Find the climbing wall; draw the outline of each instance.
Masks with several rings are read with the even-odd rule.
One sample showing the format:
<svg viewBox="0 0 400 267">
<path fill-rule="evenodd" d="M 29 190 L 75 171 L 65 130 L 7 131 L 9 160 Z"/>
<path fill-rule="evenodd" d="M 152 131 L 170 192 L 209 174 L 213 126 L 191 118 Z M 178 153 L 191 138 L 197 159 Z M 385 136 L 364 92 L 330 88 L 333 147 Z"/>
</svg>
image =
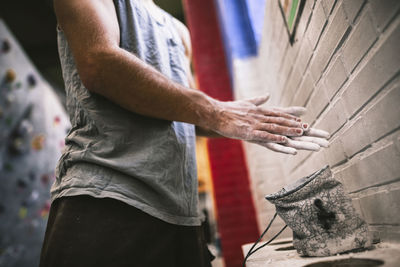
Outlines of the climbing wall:
<svg viewBox="0 0 400 267">
<path fill-rule="evenodd" d="M 52 89 L 40 75 L 23 51 L 2 20 L 0 20 L 0 266 L 17 267 L 38 266 L 41 247 L 44 235 L 50 203 L 50 187 L 54 179 L 54 170 L 64 144 L 64 139 L 66 132 L 69 128 L 69 123 L 62 106 Z"/>
</svg>

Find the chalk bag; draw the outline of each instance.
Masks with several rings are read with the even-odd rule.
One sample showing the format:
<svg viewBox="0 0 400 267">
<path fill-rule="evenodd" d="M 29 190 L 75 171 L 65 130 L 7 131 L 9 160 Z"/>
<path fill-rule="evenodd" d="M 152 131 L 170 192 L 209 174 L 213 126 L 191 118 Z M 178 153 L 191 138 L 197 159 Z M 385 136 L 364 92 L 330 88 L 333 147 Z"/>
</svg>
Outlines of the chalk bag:
<svg viewBox="0 0 400 267">
<path fill-rule="evenodd" d="M 345 192 L 341 183 L 333 177 L 329 166 L 325 166 L 324 168 L 285 187 L 279 191 L 273 194 L 267 195 L 266 199 L 275 205 L 276 213 L 269 225 L 260 238 L 259 241 L 269 228 L 277 213 L 283 220 L 293 231 L 293 245 L 301 256 L 328 256 L 343 252 L 355 250 L 371 246 L 371 239 L 368 230 L 368 225 L 356 212 L 353 206 L 350 198 Z M 245 259 L 260 248 L 253 250 L 256 244 L 252 247 Z M 278 234 L 284 230 L 283 228 Z"/>
</svg>

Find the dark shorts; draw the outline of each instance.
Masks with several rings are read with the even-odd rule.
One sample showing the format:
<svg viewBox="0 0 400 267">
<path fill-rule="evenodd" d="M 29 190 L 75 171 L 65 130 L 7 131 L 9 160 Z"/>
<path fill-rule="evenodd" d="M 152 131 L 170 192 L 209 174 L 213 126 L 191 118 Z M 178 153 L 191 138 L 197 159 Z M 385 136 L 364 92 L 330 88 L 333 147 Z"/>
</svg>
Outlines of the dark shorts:
<svg viewBox="0 0 400 267">
<path fill-rule="evenodd" d="M 94 266 L 99 267 L 104 266 L 111 267 L 127 266 L 150 267 L 156 266 L 169 267 L 210 267 L 212 257 L 207 248 L 201 227 L 191 226 L 182 226 L 170 224 L 149 215 L 125 203 L 109 198 L 100 199 L 81 195 L 83 196 L 65 197 L 55 200 L 51 207 L 41 256 L 40 267 L 87 267 Z"/>
</svg>

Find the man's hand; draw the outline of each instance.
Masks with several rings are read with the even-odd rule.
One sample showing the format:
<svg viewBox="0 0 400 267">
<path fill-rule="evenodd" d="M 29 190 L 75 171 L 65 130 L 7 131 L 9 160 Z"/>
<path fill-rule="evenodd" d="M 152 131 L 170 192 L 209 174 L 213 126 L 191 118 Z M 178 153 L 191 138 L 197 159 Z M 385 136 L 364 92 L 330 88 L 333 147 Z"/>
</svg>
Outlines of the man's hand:
<svg viewBox="0 0 400 267">
<path fill-rule="evenodd" d="M 265 96 L 248 100 L 244 100 L 228 102 L 218 102 L 216 112 L 215 124 L 210 129 L 223 136 L 231 138 L 238 139 L 262 145 L 269 142 L 278 143 L 286 143 L 289 137 L 298 137 L 303 135 L 303 126 L 300 119 L 296 116 L 280 111 L 274 108 L 266 108 L 260 106 L 268 100 L 269 96 Z"/>
<path fill-rule="evenodd" d="M 281 153 L 288 154 L 296 155 L 298 150 L 319 151 L 321 147 L 328 147 L 330 143 L 326 140 L 329 138 L 329 133 L 325 131 L 319 129 L 309 128 L 309 125 L 306 123 L 299 123 L 298 127 L 303 129 L 301 136 L 285 135 L 288 136 L 283 142 L 269 141 L 258 141 L 248 140 L 249 142 L 258 144 L 263 146 L 273 151 Z M 284 108 L 280 107 L 272 107 L 267 110 L 269 110 L 277 113 L 278 114 L 284 114 L 287 119 L 286 115 L 292 115 L 291 119 L 295 118 L 297 122 L 300 122 L 299 116 L 303 115 L 306 111 L 305 107 L 294 106 Z M 286 135 L 284 133 L 281 134 Z"/>
</svg>

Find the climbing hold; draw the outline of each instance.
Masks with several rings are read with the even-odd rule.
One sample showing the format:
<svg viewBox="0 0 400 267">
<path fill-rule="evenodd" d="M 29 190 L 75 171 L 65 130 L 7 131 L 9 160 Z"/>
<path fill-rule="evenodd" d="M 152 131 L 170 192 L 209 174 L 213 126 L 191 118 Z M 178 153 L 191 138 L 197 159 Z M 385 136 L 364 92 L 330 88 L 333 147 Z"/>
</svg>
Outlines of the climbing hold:
<svg viewBox="0 0 400 267">
<path fill-rule="evenodd" d="M 53 121 L 53 125 L 55 126 L 59 125 L 61 120 L 59 116 L 55 116 Z"/>
<path fill-rule="evenodd" d="M 31 197 L 30 195 L 31 200 L 35 201 L 39 198 L 39 194 L 38 191 L 34 190 L 33 192 L 32 190 Z"/>
<path fill-rule="evenodd" d="M 6 53 L 10 50 L 11 46 L 8 40 L 3 40 L 2 44 L 2 48 L 1 49 L 3 53 Z"/>
<path fill-rule="evenodd" d="M 30 180 L 30 181 L 34 181 L 36 177 L 35 173 L 33 172 L 29 172 L 28 176 Z"/>
<path fill-rule="evenodd" d="M 50 203 L 48 200 L 43 206 L 40 211 L 40 213 L 41 217 L 45 219 L 46 218 L 47 218 L 50 208 Z"/>
<path fill-rule="evenodd" d="M 63 138 L 61 141 L 60 139 L 59 146 L 62 150 L 65 146 L 65 141 Z"/>
<path fill-rule="evenodd" d="M 49 183 L 50 179 L 49 175 L 45 174 L 44 173 L 41 177 L 41 181 L 43 185 L 47 185 Z"/>
<path fill-rule="evenodd" d="M 13 82 L 16 78 L 16 74 L 14 70 L 10 69 L 8 69 L 5 76 L 6 82 L 10 83 Z"/>
<path fill-rule="evenodd" d="M 18 179 L 17 182 L 17 187 L 20 189 L 25 189 L 27 186 L 26 182 L 24 180 Z"/>
<path fill-rule="evenodd" d="M 9 163 L 5 163 L 4 166 L 5 170 L 10 172 L 13 171 L 13 166 Z"/>
<path fill-rule="evenodd" d="M 9 147 L 12 154 L 18 154 L 22 153 L 24 149 L 23 148 L 23 139 L 18 137 L 16 137 L 12 142 L 11 146 Z"/>
<path fill-rule="evenodd" d="M 21 123 L 19 129 L 18 128 L 18 133 L 22 136 L 24 136 L 32 133 L 33 131 L 33 127 L 30 121 L 26 119 L 24 119 Z"/>
<path fill-rule="evenodd" d="M 44 144 L 45 140 L 45 136 L 43 135 L 40 135 L 33 137 L 31 144 L 31 145 L 33 149 L 38 151 L 39 150 L 43 149 Z"/>
<path fill-rule="evenodd" d="M 7 126 L 11 126 L 12 122 L 13 122 L 13 118 L 11 117 L 7 117 L 5 121 Z"/>
<path fill-rule="evenodd" d="M 37 82 L 35 76 L 33 74 L 29 74 L 27 77 L 27 80 L 30 87 L 32 87 L 36 86 Z"/>
<path fill-rule="evenodd" d="M 26 216 L 28 211 L 26 207 L 21 207 L 19 210 L 18 214 L 20 219 L 24 219 Z"/>
<path fill-rule="evenodd" d="M 14 103 L 16 98 L 14 94 L 10 93 L 8 95 L 7 93 L 6 100 L 7 105 L 12 105 L 10 104 Z"/>
<path fill-rule="evenodd" d="M 22 83 L 18 81 L 15 86 L 16 89 L 20 89 L 22 87 Z"/>
</svg>

